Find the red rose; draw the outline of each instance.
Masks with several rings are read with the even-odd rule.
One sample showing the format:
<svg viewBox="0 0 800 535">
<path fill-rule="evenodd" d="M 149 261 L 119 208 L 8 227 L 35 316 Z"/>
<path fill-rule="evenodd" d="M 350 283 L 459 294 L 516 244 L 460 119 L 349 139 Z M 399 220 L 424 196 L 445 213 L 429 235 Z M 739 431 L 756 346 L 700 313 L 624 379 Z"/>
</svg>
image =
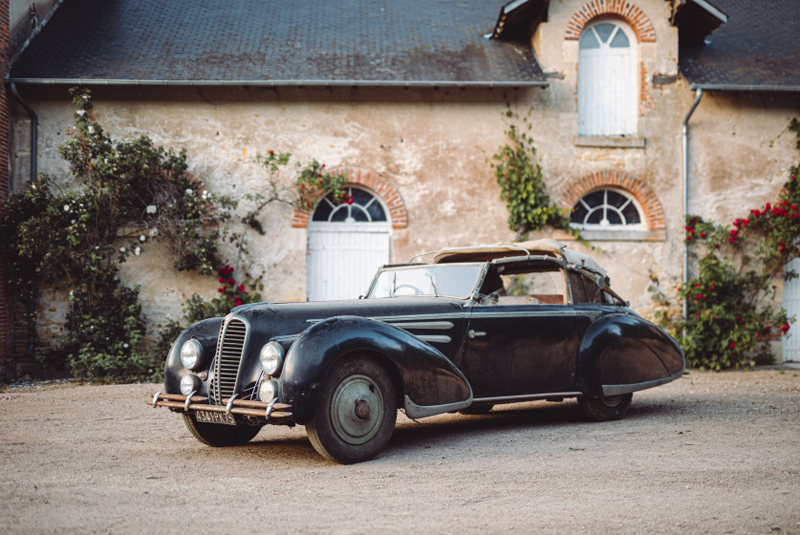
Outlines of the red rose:
<svg viewBox="0 0 800 535">
<path fill-rule="evenodd" d="M 728 347 L 732 349 L 735 348 L 735 344 L 734 342 L 730 342 L 728 346 Z"/>
</svg>

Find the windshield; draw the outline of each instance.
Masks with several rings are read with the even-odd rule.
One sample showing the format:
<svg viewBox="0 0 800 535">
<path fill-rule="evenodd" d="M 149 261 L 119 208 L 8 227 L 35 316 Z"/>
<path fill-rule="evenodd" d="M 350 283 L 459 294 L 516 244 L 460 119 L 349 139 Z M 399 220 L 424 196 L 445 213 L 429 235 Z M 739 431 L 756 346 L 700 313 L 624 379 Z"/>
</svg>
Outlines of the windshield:
<svg viewBox="0 0 800 535">
<path fill-rule="evenodd" d="M 457 265 L 427 265 L 387 268 L 379 272 L 367 298 L 380 298 L 406 296 L 443 296 L 467 299 L 473 294 L 483 269 L 483 264 Z"/>
</svg>

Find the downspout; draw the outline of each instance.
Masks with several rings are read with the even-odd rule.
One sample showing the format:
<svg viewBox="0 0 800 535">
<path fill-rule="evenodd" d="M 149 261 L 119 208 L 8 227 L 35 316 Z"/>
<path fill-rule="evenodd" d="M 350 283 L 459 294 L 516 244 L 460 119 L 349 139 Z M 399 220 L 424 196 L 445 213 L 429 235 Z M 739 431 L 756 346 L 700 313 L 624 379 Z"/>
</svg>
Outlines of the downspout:
<svg viewBox="0 0 800 535">
<path fill-rule="evenodd" d="M 703 94 L 702 88 L 696 88 L 696 96 L 682 124 L 682 172 L 683 194 L 683 210 L 684 222 L 689 213 L 689 131 L 688 124 L 691 117 L 701 101 Z M 686 288 L 689 278 L 689 242 L 684 239 L 683 263 L 682 284 L 682 288 Z M 684 325 L 688 317 L 688 301 L 684 298 L 682 314 Z M 686 333 L 684 328 L 683 336 L 685 337 Z"/>
<path fill-rule="evenodd" d="M 38 118 L 34 111 L 22 97 L 17 90 L 16 86 L 13 82 L 8 85 L 12 93 L 25 110 L 29 117 L 31 122 L 30 131 L 30 180 L 31 184 L 36 184 L 38 173 Z M 32 356 L 35 350 L 36 336 L 36 327 L 35 316 L 37 292 L 36 291 L 36 282 L 33 275 L 31 280 L 32 286 L 30 301 L 28 304 L 28 311 L 31 319 L 28 325 L 28 346 L 25 354 L 28 357 Z"/>
</svg>

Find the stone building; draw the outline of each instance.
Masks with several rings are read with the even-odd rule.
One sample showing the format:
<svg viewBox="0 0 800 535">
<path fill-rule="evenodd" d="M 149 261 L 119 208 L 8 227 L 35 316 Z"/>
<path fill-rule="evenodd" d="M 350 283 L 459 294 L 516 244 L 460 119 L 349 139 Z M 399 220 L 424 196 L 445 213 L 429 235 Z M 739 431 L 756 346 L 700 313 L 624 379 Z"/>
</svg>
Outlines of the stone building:
<svg viewBox="0 0 800 535">
<path fill-rule="evenodd" d="M 19 93 L 12 110 L 11 191 L 24 187 L 32 168 L 66 179 L 66 165 L 56 153 L 73 116 L 67 89 L 80 84 L 91 88 L 97 118 L 115 138 L 148 134 L 157 143 L 188 152 L 189 170 L 215 192 L 237 195 L 263 190 L 266 174 L 253 157 L 270 150 L 292 153 L 300 162 L 315 158 L 331 169 L 346 170 L 357 200 L 346 214 L 322 203 L 308 214 L 277 207 L 262 216 L 267 235 L 253 238 L 247 263 L 252 276 L 263 275 L 265 299 L 276 301 L 356 297 L 365 290 L 375 266 L 436 248 L 513 240 L 489 159 L 505 142 L 508 108 L 527 118 L 549 193 L 572 215 L 617 288 L 645 316 L 654 311 L 648 290 L 651 274 L 673 287 L 682 277 L 684 210 L 723 223 L 776 197 L 798 155 L 786 126 L 800 111 L 800 3 L 789 0 L 768 3 L 737 0 L 493 0 L 332 2 L 100 0 L 40 2 L 41 19 L 17 51 L 5 81 Z M 217 289 L 213 279 L 174 272 L 164 254 L 153 251 L 123 265 L 126 282 L 140 285 L 145 314 L 154 326 L 181 314 L 181 306 L 194 291 L 210 297 Z M 67 309 L 63 298 L 45 292 L 38 296 L 40 340 L 57 336 Z M 32 119 L 38 126 L 34 140 L 28 134 Z"/>
</svg>

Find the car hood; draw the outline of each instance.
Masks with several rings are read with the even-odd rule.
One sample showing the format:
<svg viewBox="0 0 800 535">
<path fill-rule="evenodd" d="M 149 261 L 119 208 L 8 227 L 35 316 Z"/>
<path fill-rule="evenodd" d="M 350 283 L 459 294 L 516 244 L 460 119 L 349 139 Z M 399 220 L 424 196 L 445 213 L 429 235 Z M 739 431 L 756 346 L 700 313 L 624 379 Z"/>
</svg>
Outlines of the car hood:
<svg viewBox="0 0 800 535">
<path fill-rule="evenodd" d="M 259 303 L 240 306 L 233 310 L 232 316 L 246 320 L 252 328 L 272 337 L 299 333 L 319 321 L 338 316 L 358 316 L 384 320 L 398 319 L 408 316 L 424 316 L 463 313 L 466 301 L 447 298 L 425 297 L 395 297 L 395 298 L 289 303 Z"/>
</svg>

